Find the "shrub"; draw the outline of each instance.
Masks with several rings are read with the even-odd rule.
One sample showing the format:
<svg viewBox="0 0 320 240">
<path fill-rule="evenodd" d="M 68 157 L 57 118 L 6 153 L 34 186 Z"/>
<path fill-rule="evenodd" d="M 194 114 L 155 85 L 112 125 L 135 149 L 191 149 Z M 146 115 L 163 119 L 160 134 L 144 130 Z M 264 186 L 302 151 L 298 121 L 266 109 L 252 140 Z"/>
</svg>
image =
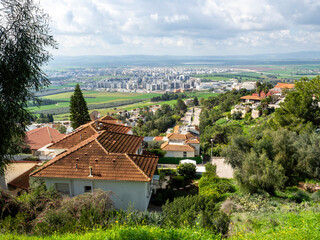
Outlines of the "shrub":
<svg viewBox="0 0 320 240">
<path fill-rule="evenodd" d="M 315 202 L 320 202 L 320 191 L 319 190 L 315 192 L 311 195 L 311 198 L 314 203 Z"/>
<path fill-rule="evenodd" d="M 147 149 L 147 151 L 156 155 L 160 157 L 166 156 L 165 155 L 166 153 L 167 152 L 161 149 Z"/>
<path fill-rule="evenodd" d="M 216 165 L 212 165 L 210 162 L 205 165 L 206 171 L 202 176 L 198 183 L 199 189 L 199 193 L 200 195 L 204 195 L 212 198 L 216 201 L 219 201 L 223 199 L 226 195 L 226 193 L 231 193 L 235 191 L 235 187 L 229 182 L 231 181 L 227 179 L 223 179 L 219 178 L 216 174 Z"/>
<path fill-rule="evenodd" d="M 50 209 L 44 212 L 36 219 L 35 226 L 35 232 L 39 234 L 49 234 L 59 230 L 59 232 L 67 232 L 73 230 L 87 228 L 92 228 L 97 225 L 103 225 L 105 217 L 108 216 L 108 211 L 113 208 L 113 203 L 110 196 L 110 192 L 105 192 L 98 190 L 92 193 L 87 193 L 79 195 L 73 198 L 67 198 L 62 201 L 61 206 L 57 209 Z"/>
<path fill-rule="evenodd" d="M 179 175 L 183 176 L 188 180 L 190 180 L 194 178 L 196 173 L 196 166 L 194 164 L 190 163 L 185 163 L 183 164 L 179 164 L 177 168 L 177 171 Z"/>
<path fill-rule="evenodd" d="M 169 186 L 172 188 L 180 188 L 185 186 L 186 184 L 185 177 L 183 176 L 174 176 L 172 177 L 171 178 L 171 179 L 169 183 Z"/>
<path fill-rule="evenodd" d="M 207 228 L 212 230 L 217 233 L 225 234 L 228 230 L 229 221 L 229 217 L 225 214 L 219 211 L 219 208 L 214 201 L 210 197 L 198 195 L 193 196 L 188 196 L 184 197 L 176 198 L 171 203 L 167 202 L 163 207 L 164 219 L 166 225 L 173 227 L 183 227 L 194 226 Z"/>
<path fill-rule="evenodd" d="M 20 209 L 20 205 L 16 198 L 8 192 L 0 189 L 0 219 L 4 219 L 5 217 L 10 216 L 14 217 L 18 213 Z"/>
<path fill-rule="evenodd" d="M 289 199 L 290 199 L 298 203 L 300 203 L 306 201 L 310 201 L 310 197 L 308 193 L 304 191 L 299 189 L 299 190 L 295 192 L 290 195 L 289 194 Z"/>
</svg>

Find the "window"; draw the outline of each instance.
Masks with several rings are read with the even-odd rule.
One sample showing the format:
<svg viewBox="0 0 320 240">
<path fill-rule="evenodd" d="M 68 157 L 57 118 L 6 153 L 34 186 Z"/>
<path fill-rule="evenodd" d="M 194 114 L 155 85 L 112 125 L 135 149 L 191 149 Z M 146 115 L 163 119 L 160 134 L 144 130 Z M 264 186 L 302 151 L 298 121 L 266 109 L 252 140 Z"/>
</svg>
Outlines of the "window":
<svg viewBox="0 0 320 240">
<path fill-rule="evenodd" d="M 187 152 L 183 152 L 183 157 L 187 157 Z"/>
<path fill-rule="evenodd" d="M 55 183 L 55 187 L 57 191 L 61 193 L 63 195 L 70 195 L 69 183 Z"/>
<path fill-rule="evenodd" d="M 90 186 L 84 186 L 84 192 L 91 192 L 92 191 L 92 187 Z"/>
</svg>

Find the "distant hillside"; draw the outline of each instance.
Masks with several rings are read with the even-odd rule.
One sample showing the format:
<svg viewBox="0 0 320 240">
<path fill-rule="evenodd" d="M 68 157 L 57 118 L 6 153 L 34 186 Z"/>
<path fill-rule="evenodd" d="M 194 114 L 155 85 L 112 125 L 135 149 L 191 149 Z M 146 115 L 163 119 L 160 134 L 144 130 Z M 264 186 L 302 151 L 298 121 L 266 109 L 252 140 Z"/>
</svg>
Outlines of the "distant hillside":
<svg viewBox="0 0 320 240">
<path fill-rule="evenodd" d="M 275 65 L 310 64 L 320 64 L 320 52 L 293 52 L 295 53 L 275 54 L 245 55 L 227 56 L 165 56 L 143 55 L 104 56 L 55 56 L 53 60 L 49 62 L 48 68 L 55 68 L 60 67 L 64 68 L 79 67 L 81 68 L 86 67 L 114 67 L 137 66 L 166 66 L 189 65 L 215 65 L 219 66 L 228 65 L 260 65 L 264 64 Z"/>
</svg>

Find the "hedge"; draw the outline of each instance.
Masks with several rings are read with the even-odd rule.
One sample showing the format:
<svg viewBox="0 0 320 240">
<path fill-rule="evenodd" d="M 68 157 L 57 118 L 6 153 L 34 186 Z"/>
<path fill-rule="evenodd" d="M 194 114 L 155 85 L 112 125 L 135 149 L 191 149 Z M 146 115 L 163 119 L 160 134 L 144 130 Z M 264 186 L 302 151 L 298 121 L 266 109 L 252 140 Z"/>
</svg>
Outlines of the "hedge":
<svg viewBox="0 0 320 240">
<path fill-rule="evenodd" d="M 197 164 L 201 164 L 202 162 L 202 160 L 200 156 L 196 157 L 181 158 L 175 157 L 160 157 L 158 163 L 159 164 L 179 164 L 180 160 L 190 159 L 191 160 L 195 160 Z"/>
</svg>

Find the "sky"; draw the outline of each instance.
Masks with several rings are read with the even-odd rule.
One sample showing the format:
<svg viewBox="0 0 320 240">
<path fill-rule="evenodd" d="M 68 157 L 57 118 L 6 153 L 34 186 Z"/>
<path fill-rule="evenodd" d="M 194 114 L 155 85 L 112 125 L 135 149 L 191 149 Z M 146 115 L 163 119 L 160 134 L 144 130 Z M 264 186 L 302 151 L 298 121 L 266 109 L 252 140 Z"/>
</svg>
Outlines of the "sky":
<svg viewBox="0 0 320 240">
<path fill-rule="evenodd" d="M 167 55 L 190 56 L 214 56 L 243 55 L 308 51 L 320 51 L 320 0 L 314 0 L 176 0 L 39 0 L 41 6 L 51 17 L 51 32 L 58 43 L 58 49 L 51 52 L 55 55 L 67 55 L 71 56 L 86 55 Z"/>
</svg>

